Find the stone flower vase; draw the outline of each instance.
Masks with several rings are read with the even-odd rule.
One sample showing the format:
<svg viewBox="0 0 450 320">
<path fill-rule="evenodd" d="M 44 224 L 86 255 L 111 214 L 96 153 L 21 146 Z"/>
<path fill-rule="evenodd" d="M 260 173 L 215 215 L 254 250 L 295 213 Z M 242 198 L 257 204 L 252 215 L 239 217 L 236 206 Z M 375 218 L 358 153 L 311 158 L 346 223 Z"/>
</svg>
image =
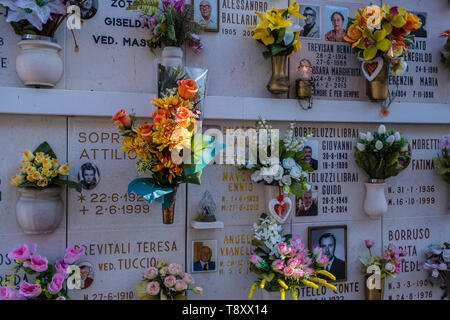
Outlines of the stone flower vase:
<svg viewBox="0 0 450 320">
<path fill-rule="evenodd" d="M 161 64 L 167 67 L 178 67 L 178 66 L 182 67 L 183 65 L 183 52 L 181 48 L 179 47 L 169 46 L 165 46 L 162 52 L 162 60 Z"/>
<path fill-rule="evenodd" d="M 371 179 L 369 182 L 365 183 L 366 189 L 366 193 L 364 201 L 364 210 L 369 217 L 373 219 L 377 219 L 383 216 L 387 211 L 388 206 L 385 194 L 385 185 L 384 180 Z"/>
<path fill-rule="evenodd" d="M 368 81 L 368 91 L 370 99 L 374 101 L 383 101 L 387 99 L 389 94 L 388 79 L 388 64 L 384 63 L 380 71 L 376 77 L 372 81 Z"/>
<path fill-rule="evenodd" d="M 383 300 L 384 298 L 385 278 L 382 278 L 380 281 L 380 287 L 382 288 L 378 289 L 374 288 L 375 289 L 369 289 L 367 285 L 365 287 L 365 292 L 366 300 Z M 367 275 L 365 279 L 367 281 L 364 283 L 367 283 L 368 276 L 367 278 Z"/>
<path fill-rule="evenodd" d="M 63 74 L 63 62 L 59 53 L 62 49 L 62 47 L 56 43 L 53 38 L 33 35 L 24 35 L 22 39 L 18 44 L 20 51 L 16 59 L 16 71 L 19 77 L 26 86 L 53 87 L 59 82 Z"/>
<path fill-rule="evenodd" d="M 64 215 L 64 205 L 61 196 L 62 187 L 52 187 L 50 188 L 41 189 L 27 188 L 18 188 L 20 196 L 16 205 L 16 212 L 17 222 L 25 234 L 48 234 L 54 232 L 60 224 Z"/>
<path fill-rule="evenodd" d="M 287 69 L 287 60 L 288 56 L 285 54 L 280 54 L 271 57 L 272 67 L 272 75 L 270 81 L 267 86 L 267 88 L 271 93 L 276 94 L 280 94 L 285 93 L 289 91 L 289 79 Z"/>
</svg>

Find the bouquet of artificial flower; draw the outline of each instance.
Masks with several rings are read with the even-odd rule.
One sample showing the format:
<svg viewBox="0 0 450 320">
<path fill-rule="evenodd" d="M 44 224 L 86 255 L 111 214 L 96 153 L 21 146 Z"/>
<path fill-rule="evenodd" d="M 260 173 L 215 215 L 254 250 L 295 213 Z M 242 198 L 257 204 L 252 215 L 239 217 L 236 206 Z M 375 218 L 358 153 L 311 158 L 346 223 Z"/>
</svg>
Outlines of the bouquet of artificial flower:
<svg viewBox="0 0 450 320">
<path fill-rule="evenodd" d="M 443 300 L 447 296 L 450 300 L 450 243 L 445 242 L 440 245 L 433 244 L 429 246 L 427 250 L 425 250 L 426 260 L 424 265 L 424 269 L 430 271 L 431 283 L 435 282 L 439 283 L 441 288 L 445 290 L 445 292 L 442 298 Z"/>
<path fill-rule="evenodd" d="M 165 216 L 164 212 L 174 205 L 177 186 L 183 183 L 199 184 L 202 170 L 224 146 L 218 145 L 212 137 L 196 133 L 196 122 L 199 116 L 199 111 L 194 109 L 195 105 L 191 100 L 195 99 L 198 91 L 195 81 L 188 79 L 178 81 L 178 88 L 168 96 L 152 100 L 152 104 L 158 108 L 152 112 L 153 123 L 147 123 L 137 126 L 134 114 L 128 115 L 125 110 L 118 111 L 113 119 L 123 137 L 121 141 L 123 146 L 121 151 L 137 155 L 138 159 L 136 165 L 138 173 L 144 173 L 148 171 L 152 173 L 151 177 L 136 179 L 129 184 L 128 191 L 137 193 L 151 203 L 155 200 L 163 204 L 163 217 Z M 164 223 L 170 224 L 174 221 L 164 219 Z"/>
<path fill-rule="evenodd" d="M 13 28 L 16 34 L 20 35 L 29 34 L 53 37 L 58 28 L 64 21 L 68 15 L 67 10 L 69 6 L 78 4 L 80 1 L 70 0 L 0 0 L 0 6 L 6 7 L 6 22 L 9 22 Z"/>
<path fill-rule="evenodd" d="M 256 248 L 250 258 L 250 270 L 255 273 L 262 276 L 252 285 L 249 297 L 251 299 L 256 288 L 258 286 L 269 291 L 279 291 L 281 295 L 281 300 L 285 300 L 285 290 L 290 291 L 295 301 L 297 298 L 296 287 L 309 286 L 317 289 L 321 285 L 336 290 L 336 287 L 330 284 L 324 279 L 319 277 L 324 275 L 333 280 L 337 280 L 334 276 L 322 268 L 327 265 L 329 260 L 327 256 L 323 254 L 321 247 L 316 247 L 311 254 L 305 247 L 299 235 L 296 235 L 293 239 L 291 235 L 281 235 L 282 227 L 273 219 L 268 218 L 266 215 L 262 215 L 259 224 L 255 223 L 253 227 L 255 234 L 252 243 Z"/>
<path fill-rule="evenodd" d="M 299 197 L 303 196 L 303 191 L 309 191 L 311 187 L 307 181 L 308 173 L 313 171 L 312 167 L 304 160 L 305 153 L 304 149 L 307 139 L 294 136 L 294 123 L 291 123 L 283 139 L 279 141 L 279 157 L 271 157 L 264 163 L 261 158 L 255 155 L 261 155 L 259 148 L 264 148 L 265 152 L 272 144 L 276 145 L 276 142 L 270 139 L 272 126 L 263 119 L 261 117 L 256 124 L 256 132 L 260 138 L 259 144 L 256 149 L 254 148 L 250 150 L 257 162 L 253 163 L 253 158 L 249 156 L 249 160 L 245 165 L 239 166 L 240 169 L 252 171 L 251 178 L 253 182 L 276 186 L 279 186 L 284 194 L 289 195 L 292 193 Z M 267 144 L 261 143 L 261 134 L 263 130 L 267 133 Z"/>
<path fill-rule="evenodd" d="M 58 259 L 54 265 L 49 265 L 46 257 L 36 254 L 37 247 L 35 243 L 28 245 L 24 244 L 16 245 L 12 251 L 8 254 L 8 258 L 15 261 L 16 265 L 9 271 L 0 287 L 0 300 L 23 300 L 27 299 L 34 300 L 63 300 L 70 299 L 67 294 L 67 278 L 72 275 L 76 272 L 71 270 L 70 265 L 77 261 L 84 253 L 84 248 L 79 249 L 67 248 L 64 258 Z M 35 283 L 29 283 L 23 279 L 17 289 L 10 283 L 6 279 L 13 282 L 21 270 L 29 275 L 35 276 Z"/>
<path fill-rule="evenodd" d="M 201 39 L 198 35 L 203 31 L 204 27 L 193 20 L 193 8 L 191 4 L 186 4 L 184 0 L 163 0 L 161 8 L 158 0 L 135 0 L 126 10 L 138 10 L 142 13 L 141 17 L 150 28 L 151 34 L 151 38 L 146 42 L 153 53 L 153 48 L 164 46 L 168 46 L 181 47 L 186 41 L 195 53 L 200 53 L 202 49 Z"/>
<path fill-rule="evenodd" d="M 81 185 L 75 182 L 61 179 L 60 176 L 67 176 L 70 166 L 69 162 L 63 165 L 60 165 L 54 152 L 47 142 L 43 142 L 36 150 L 32 152 L 28 150 L 23 153 L 23 159 L 22 164 L 19 168 L 20 172 L 11 178 L 10 183 L 13 186 L 21 188 L 35 188 L 42 189 L 51 187 L 67 185 L 69 187 L 81 192 L 82 188 Z"/>
<path fill-rule="evenodd" d="M 194 280 L 191 274 L 183 272 L 180 264 L 167 264 L 158 262 L 157 267 L 151 267 L 146 270 L 144 274 L 144 281 L 136 284 L 136 290 L 138 297 L 142 300 L 185 300 L 188 298 L 185 294 L 187 290 L 190 290 L 197 294 L 203 294 L 203 290 L 201 287 L 197 286 L 192 289 L 189 289 L 189 286 L 194 284 Z"/>
<path fill-rule="evenodd" d="M 450 159 L 449 155 L 450 147 L 450 136 L 444 136 L 441 142 L 441 147 L 442 155 L 438 155 L 437 157 L 433 158 L 434 163 L 436 166 L 436 173 L 440 175 L 441 175 L 444 180 L 445 181 L 450 184 Z"/>
<path fill-rule="evenodd" d="M 416 15 L 406 11 L 406 8 L 394 6 L 392 7 L 386 4 L 381 7 L 374 5 L 367 6 L 363 9 L 358 9 L 354 18 L 349 18 L 347 29 L 344 39 L 351 44 L 360 58 L 364 60 L 369 61 L 377 57 L 382 57 L 385 62 L 389 64 L 393 74 L 400 75 L 406 70 L 407 65 L 402 57 L 407 52 L 406 48 L 414 42 L 414 35 L 410 34 L 421 26 L 421 23 Z"/>
<path fill-rule="evenodd" d="M 441 58 L 443 62 L 446 67 L 450 67 L 450 29 L 447 30 L 441 33 L 440 37 L 443 38 L 447 38 L 446 42 L 443 49 L 441 51 Z"/>
<path fill-rule="evenodd" d="M 254 33 L 253 38 L 265 45 L 267 50 L 263 52 L 263 56 L 267 59 L 276 55 L 285 55 L 290 56 L 293 52 L 297 52 L 301 48 L 301 44 L 298 38 L 301 30 L 300 26 L 292 23 L 289 19 L 290 15 L 303 19 L 306 18 L 299 13 L 299 5 L 293 0 L 287 9 L 277 9 L 273 8 L 265 12 L 265 14 L 261 12 L 255 12 L 261 21 L 258 25 L 249 27 L 249 29 L 254 29 Z"/>
<path fill-rule="evenodd" d="M 411 153 L 407 139 L 401 136 L 399 132 L 394 132 L 393 130 L 387 131 L 384 125 L 380 125 L 377 131 L 364 133 L 360 133 L 360 138 L 355 148 L 355 160 L 358 166 L 364 170 L 368 174 L 370 179 L 385 179 L 397 175 L 408 166 L 411 158 Z"/>
<path fill-rule="evenodd" d="M 399 274 L 401 270 L 401 265 L 402 257 L 407 256 L 407 251 L 398 249 L 395 245 L 391 244 L 384 250 L 381 256 L 372 256 L 371 248 L 374 246 L 375 242 L 369 240 L 365 240 L 365 244 L 369 251 L 370 257 L 368 258 L 358 257 L 362 265 L 361 269 L 364 275 L 369 276 L 372 274 L 367 272 L 369 266 L 375 265 L 379 267 L 380 271 L 380 279 L 386 278 L 393 277 L 395 278 L 397 274 Z"/>
</svg>

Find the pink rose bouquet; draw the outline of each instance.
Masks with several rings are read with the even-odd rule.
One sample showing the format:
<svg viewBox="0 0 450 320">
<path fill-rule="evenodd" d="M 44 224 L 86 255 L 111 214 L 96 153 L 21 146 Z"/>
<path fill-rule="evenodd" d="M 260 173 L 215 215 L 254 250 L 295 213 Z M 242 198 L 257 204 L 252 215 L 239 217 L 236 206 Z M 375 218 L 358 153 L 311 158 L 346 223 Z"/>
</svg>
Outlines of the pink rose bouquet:
<svg viewBox="0 0 450 320">
<path fill-rule="evenodd" d="M 0 300 L 23 300 L 27 299 L 40 300 L 63 300 L 70 299 L 67 295 L 67 289 L 66 282 L 70 272 L 69 264 L 74 262 L 80 258 L 84 253 L 84 249 L 67 248 L 64 258 L 57 260 L 54 265 L 49 264 L 47 258 L 37 254 L 37 246 L 34 244 L 24 244 L 16 245 L 11 252 L 8 253 L 8 257 L 16 263 L 14 267 L 9 271 L 5 278 L 12 282 L 3 281 L 0 287 Z M 19 272 L 25 272 L 26 274 L 35 276 L 35 283 L 29 283 L 27 279 L 22 280 L 17 288 L 12 285 Z"/>
<path fill-rule="evenodd" d="M 142 300 L 184 300 L 187 298 L 186 294 L 187 290 L 192 290 L 193 293 L 198 294 L 202 294 L 203 290 L 201 287 L 197 286 L 191 289 L 188 287 L 194 284 L 195 282 L 191 274 L 182 272 L 182 265 L 173 263 L 171 264 L 162 263 L 158 262 L 157 266 L 148 268 L 144 273 L 144 277 L 143 281 L 135 285 L 138 297 Z"/>
<path fill-rule="evenodd" d="M 294 236 L 293 239 L 291 235 L 281 235 L 281 226 L 277 224 L 275 220 L 269 218 L 263 213 L 260 224 L 254 224 L 255 237 L 252 243 L 255 247 L 254 252 L 250 257 L 250 270 L 255 273 L 261 276 L 258 280 L 253 283 L 249 296 L 250 300 L 256 288 L 259 287 L 268 291 L 279 291 L 281 295 L 281 299 L 285 300 L 285 290 L 290 291 L 295 301 L 297 298 L 296 288 L 303 286 L 309 286 L 317 289 L 321 285 L 336 290 L 336 287 L 328 283 L 323 276 L 336 280 L 332 274 L 322 269 L 327 265 L 329 260 L 327 256 L 323 254 L 322 249 L 317 246 L 311 253 L 307 250 L 299 235 Z"/>
<path fill-rule="evenodd" d="M 363 272 L 365 276 L 369 276 L 373 273 L 368 273 L 368 266 L 375 265 L 379 267 L 381 274 L 381 279 L 385 278 L 394 277 L 401 272 L 401 265 L 402 257 L 407 256 L 407 251 L 399 249 L 393 244 L 389 244 L 387 248 L 382 252 L 381 256 L 372 256 L 371 248 L 376 244 L 370 240 L 365 240 L 365 245 L 369 251 L 370 257 L 368 258 L 358 257 L 362 265 L 361 267 Z"/>
</svg>

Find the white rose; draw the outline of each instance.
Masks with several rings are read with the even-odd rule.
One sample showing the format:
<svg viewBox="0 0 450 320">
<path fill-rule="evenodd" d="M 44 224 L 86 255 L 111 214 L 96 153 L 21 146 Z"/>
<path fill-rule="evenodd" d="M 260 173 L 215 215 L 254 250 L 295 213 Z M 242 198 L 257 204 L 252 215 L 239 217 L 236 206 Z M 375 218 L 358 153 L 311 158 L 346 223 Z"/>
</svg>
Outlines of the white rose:
<svg viewBox="0 0 450 320">
<path fill-rule="evenodd" d="M 369 142 L 373 140 L 374 139 L 372 133 L 371 132 L 367 132 L 366 136 L 366 140 Z"/>
<path fill-rule="evenodd" d="M 395 132 L 394 135 L 395 141 L 400 141 L 401 140 L 401 136 L 399 132 Z"/>
<path fill-rule="evenodd" d="M 375 148 L 378 150 L 384 149 L 383 148 L 383 143 L 379 140 L 377 140 L 375 144 Z"/>
<path fill-rule="evenodd" d="M 378 129 L 378 132 L 380 135 L 386 133 L 386 127 L 384 125 L 380 125 Z"/>
<path fill-rule="evenodd" d="M 357 149 L 362 152 L 363 151 L 365 150 L 365 145 L 361 143 L 357 143 Z"/>
<path fill-rule="evenodd" d="M 292 181 L 291 180 L 291 176 L 289 175 L 284 175 L 281 180 L 282 184 L 285 186 L 290 186 Z"/>
<path fill-rule="evenodd" d="M 298 166 L 294 166 L 290 171 L 290 176 L 295 179 L 299 179 L 302 173 L 301 167 L 300 169 Z"/>
<path fill-rule="evenodd" d="M 253 173 L 251 176 L 251 180 L 254 182 L 258 182 L 262 180 L 264 178 L 261 176 L 261 172 L 262 171 L 258 170 L 254 172 Z"/>
<path fill-rule="evenodd" d="M 385 266 L 385 269 L 390 272 L 395 272 L 395 265 L 392 264 L 388 262 Z"/>
<path fill-rule="evenodd" d="M 282 178 L 284 171 L 283 167 L 280 165 L 274 165 L 271 169 L 272 172 L 275 180 L 280 180 Z"/>
<path fill-rule="evenodd" d="M 273 176 L 269 175 L 264 175 L 263 178 L 267 184 L 271 184 L 273 181 Z"/>
<path fill-rule="evenodd" d="M 284 168 L 286 169 L 290 169 L 294 167 L 296 164 L 295 160 L 293 158 L 289 157 L 289 158 L 284 159 L 282 163 Z"/>
<path fill-rule="evenodd" d="M 272 157 L 268 159 L 268 164 L 272 167 L 276 165 L 279 165 L 280 161 L 281 160 L 277 157 Z"/>
<path fill-rule="evenodd" d="M 395 141 L 395 137 L 392 135 L 390 136 L 385 140 L 389 143 L 390 144 L 391 144 Z"/>
<path fill-rule="evenodd" d="M 366 134 L 361 132 L 360 134 L 359 132 L 360 139 L 362 140 L 366 140 L 367 136 Z"/>
</svg>

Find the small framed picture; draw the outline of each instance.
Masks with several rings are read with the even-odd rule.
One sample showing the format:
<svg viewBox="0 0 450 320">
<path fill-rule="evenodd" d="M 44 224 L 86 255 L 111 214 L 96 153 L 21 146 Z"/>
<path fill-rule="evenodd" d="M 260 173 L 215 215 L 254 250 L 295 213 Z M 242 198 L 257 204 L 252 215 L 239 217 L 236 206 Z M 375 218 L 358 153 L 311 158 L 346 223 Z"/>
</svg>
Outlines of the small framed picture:
<svg viewBox="0 0 450 320">
<path fill-rule="evenodd" d="M 194 20 L 198 23 L 206 27 L 205 32 L 219 32 L 219 21 L 220 17 L 219 14 L 219 0 L 193 0 L 194 16 Z"/>
<path fill-rule="evenodd" d="M 326 32 L 324 36 L 326 41 L 345 42 L 344 37 L 346 31 L 346 27 L 348 19 L 348 8 L 343 7 L 331 6 L 325 6 L 325 30 Z"/>
<path fill-rule="evenodd" d="M 320 39 L 320 35 L 321 31 L 320 27 L 321 21 L 321 15 L 320 6 L 317 5 L 301 4 L 299 5 L 300 9 L 299 12 L 306 18 L 304 19 L 298 18 L 298 23 L 302 29 L 300 36 L 301 37 Z"/>
<path fill-rule="evenodd" d="M 308 227 L 308 244 L 309 250 L 313 250 L 316 247 L 321 247 L 324 254 L 328 256 L 330 262 L 323 268 L 333 274 L 336 278 L 336 282 L 345 281 L 347 280 L 347 225 L 337 225 L 335 226 L 330 226 Z M 326 276 L 324 279 L 328 279 Z"/>
<path fill-rule="evenodd" d="M 308 191 L 304 191 L 302 197 L 296 197 L 295 210 L 295 214 L 297 217 L 302 216 L 318 216 L 318 185 L 310 187 L 312 188 Z"/>
<path fill-rule="evenodd" d="M 217 257 L 217 240 L 197 240 L 192 242 L 192 262 L 193 260 L 192 268 L 192 272 L 213 272 L 217 271 L 217 263 L 216 265 Z"/>
<path fill-rule="evenodd" d="M 303 151 L 305 151 L 304 159 L 303 160 L 307 162 L 312 168 L 314 171 L 318 169 L 319 165 L 318 160 L 318 141 L 316 140 L 309 140 L 306 144 L 303 149 Z"/>
<path fill-rule="evenodd" d="M 98 167 L 93 163 L 89 162 L 87 162 L 82 165 L 79 170 L 78 175 L 78 181 L 82 186 L 83 189 L 87 190 L 91 190 L 95 188 L 98 184 L 100 181 L 100 175 Z"/>
</svg>

